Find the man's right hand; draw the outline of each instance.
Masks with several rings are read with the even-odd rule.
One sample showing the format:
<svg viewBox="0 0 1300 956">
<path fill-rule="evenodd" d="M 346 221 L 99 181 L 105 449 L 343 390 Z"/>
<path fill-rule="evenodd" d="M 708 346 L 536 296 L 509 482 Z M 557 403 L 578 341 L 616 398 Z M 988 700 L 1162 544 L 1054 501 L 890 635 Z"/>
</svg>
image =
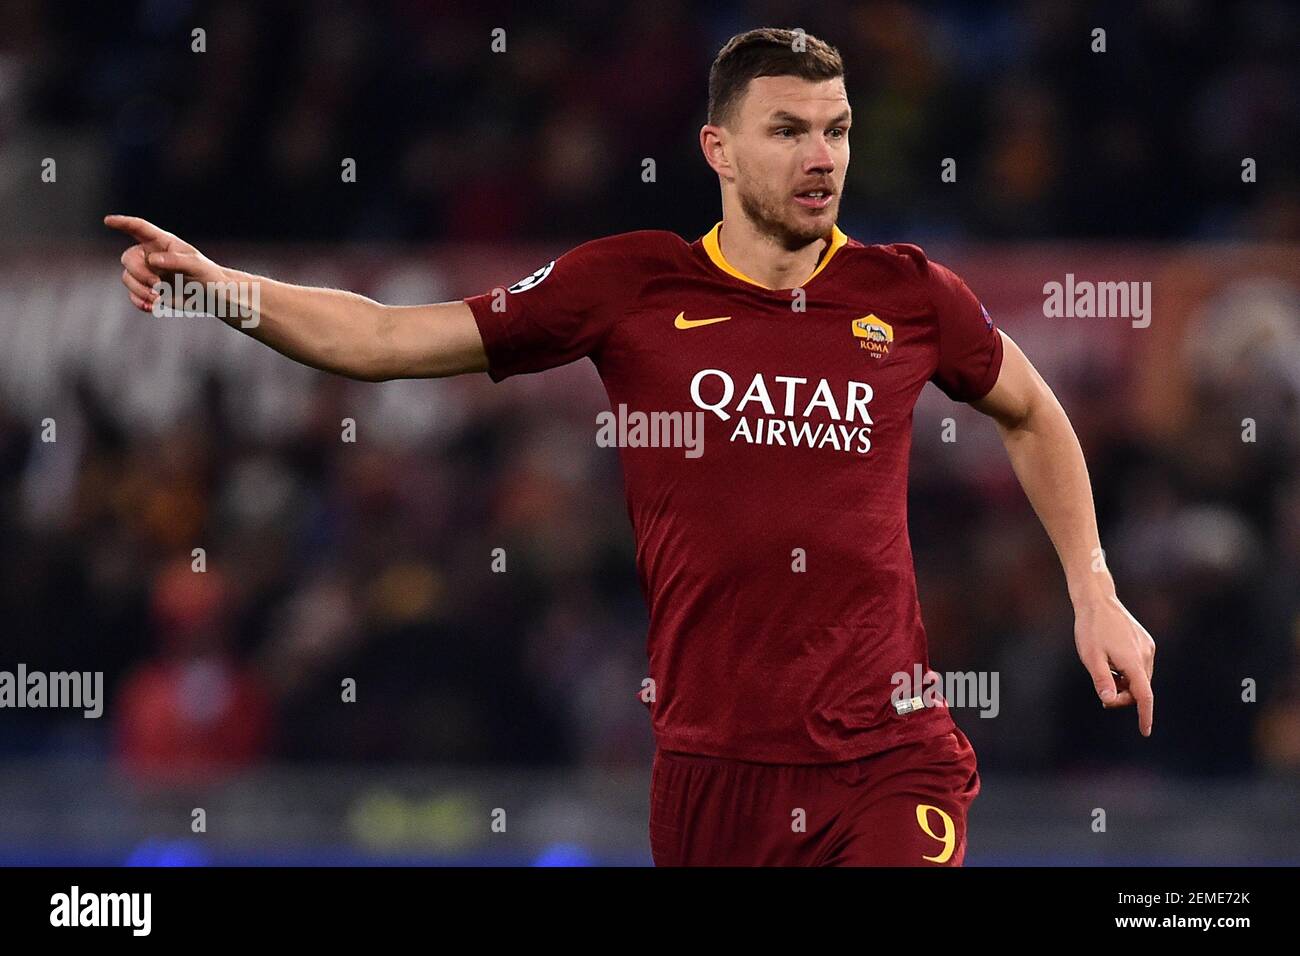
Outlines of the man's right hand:
<svg viewBox="0 0 1300 956">
<path fill-rule="evenodd" d="M 164 281 L 163 277 L 179 273 L 200 282 L 221 281 L 221 268 L 202 254 L 197 248 L 141 218 L 121 215 L 107 215 L 103 221 L 109 227 L 124 232 L 137 241 L 122 254 L 121 260 L 124 270 L 121 277 L 133 305 L 144 311 L 151 311 L 157 296 L 153 288 L 158 283 Z"/>
</svg>

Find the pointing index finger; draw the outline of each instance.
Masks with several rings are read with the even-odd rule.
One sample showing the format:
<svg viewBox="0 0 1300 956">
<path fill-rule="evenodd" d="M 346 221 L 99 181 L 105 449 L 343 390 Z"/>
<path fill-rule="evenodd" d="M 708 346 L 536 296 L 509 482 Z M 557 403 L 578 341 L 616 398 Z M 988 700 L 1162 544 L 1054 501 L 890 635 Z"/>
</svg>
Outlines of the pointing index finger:
<svg viewBox="0 0 1300 956">
<path fill-rule="evenodd" d="M 109 215 L 104 218 L 104 223 L 111 228 L 125 232 L 140 242 L 148 242 L 166 237 L 167 233 L 148 221 L 138 217 L 119 215 Z"/>
<path fill-rule="evenodd" d="M 1130 688 L 1137 705 L 1140 732 L 1145 736 L 1150 736 L 1153 726 L 1154 695 L 1148 678 L 1143 668 L 1137 666 L 1129 677 Z"/>
</svg>

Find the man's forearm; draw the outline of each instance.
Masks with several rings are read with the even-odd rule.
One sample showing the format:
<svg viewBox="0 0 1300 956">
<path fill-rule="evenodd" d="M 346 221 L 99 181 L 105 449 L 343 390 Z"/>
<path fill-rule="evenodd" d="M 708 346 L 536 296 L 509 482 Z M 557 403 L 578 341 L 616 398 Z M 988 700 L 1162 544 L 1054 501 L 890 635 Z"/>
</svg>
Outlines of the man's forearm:
<svg viewBox="0 0 1300 956">
<path fill-rule="evenodd" d="M 233 283 L 240 298 L 238 310 L 228 302 L 221 320 L 293 359 L 312 367 L 360 379 L 370 379 L 380 376 L 380 365 L 375 350 L 380 340 L 379 333 L 385 310 L 383 305 L 358 294 L 342 290 L 299 286 L 222 267 L 221 285 Z M 241 318 L 240 313 L 248 314 L 255 311 L 253 318 Z"/>
<path fill-rule="evenodd" d="M 1155 645 L 1150 635 L 1120 601 L 1100 548 L 1090 482 L 1081 447 L 1066 415 L 1053 393 L 1009 335 L 999 329 L 1004 349 L 998 377 L 992 389 L 971 405 L 996 421 L 1015 473 L 1053 543 L 1063 567 L 1075 612 L 1074 641 L 1080 658 L 1092 678 L 1094 688 L 1104 707 L 1138 706 L 1140 732 L 1151 735 L 1154 699 L 1150 684 Z"/>
<path fill-rule="evenodd" d="M 1107 599 L 1114 594 L 1114 582 L 1102 559 L 1090 482 L 1081 447 L 1065 412 L 1049 390 L 1044 389 L 1019 423 L 998 425 L 1013 468 L 1028 498 L 1056 549 L 1066 576 L 1070 597 L 1075 606 Z"/>
</svg>

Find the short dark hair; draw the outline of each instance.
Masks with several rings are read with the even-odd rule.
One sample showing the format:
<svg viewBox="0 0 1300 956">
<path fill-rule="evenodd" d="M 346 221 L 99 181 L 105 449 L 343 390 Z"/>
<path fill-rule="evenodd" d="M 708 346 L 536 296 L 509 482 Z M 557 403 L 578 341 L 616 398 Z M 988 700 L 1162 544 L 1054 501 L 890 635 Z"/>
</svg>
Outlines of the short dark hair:
<svg viewBox="0 0 1300 956">
<path fill-rule="evenodd" d="M 720 50 L 711 66 L 709 78 L 708 122 L 713 125 L 723 125 L 732 120 L 737 106 L 751 79 L 762 76 L 778 76 L 791 75 L 814 81 L 831 79 L 845 76 L 841 55 L 834 47 L 819 39 L 802 31 L 767 27 L 751 30 L 732 37 Z"/>
</svg>

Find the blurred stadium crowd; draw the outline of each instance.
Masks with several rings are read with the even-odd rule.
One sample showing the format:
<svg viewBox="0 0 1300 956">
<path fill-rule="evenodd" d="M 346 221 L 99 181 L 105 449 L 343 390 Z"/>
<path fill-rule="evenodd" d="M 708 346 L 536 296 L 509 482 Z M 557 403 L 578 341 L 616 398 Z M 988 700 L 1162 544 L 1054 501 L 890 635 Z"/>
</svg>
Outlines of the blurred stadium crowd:
<svg viewBox="0 0 1300 956">
<path fill-rule="evenodd" d="M 450 440 L 412 445 L 340 442 L 342 418 L 359 413 L 343 397 L 352 384 L 319 377 L 303 427 L 272 441 L 253 438 L 227 420 L 215 381 L 198 409 L 157 434 L 128 433 L 83 389 L 54 416 L 62 430 L 54 443 L 42 444 L 29 424 L 0 413 L 0 487 L 3 491 L 0 611 L 7 628 L 6 652 L 36 668 L 106 671 L 118 753 L 143 768 L 165 773 L 186 763 L 244 762 L 273 753 L 304 758 L 542 762 L 577 758 L 628 759 L 644 753 L 646 715 L 632 695 L 639 689 L 644 619 L 635 584 L 616 460 L 580 444 L 581 426 L 542 407 L 520 409 L 500 400 L 467 402 L 468 418 Z M 59 745 L 60 715 L 29 711 L 6 714 L 4 747 L 26 751 Z M 342 679 L 358 683 L 357 704 L 340 706 Z M 489 573 L 493 548 L 505 548 L 507 574 Z M 207 572 L 193 573 L 193 543 L 204 544 Z M 372 422 L 360 415 L 363 440 Z"/>
<path fill-rule="evenodd" d="M 105 199 L 187 236 L 288 240 L 508 240 L 601 235 L 647 225 L 698 233 L 718 203 L 714 178 L 703 174 L 697 145 L 709 60 L 728 37 L 757 24 L 797 25 L 836 44 L 845 57 L 856 125 L 843 226 L 853 236 L 1298 238 L 1300 231 L 1296 46 L 1300 14 L 1287 2 L 1019 3 L 759 2 L 612 4 L 582 0 L 561 4 L 404 2 L 155 2 L 50 5 L 34 0 L 3 0 L 0 11 L 0 134 L 14 152 L 61 156 L 78 177 L 102 180 L 99 190 L 64 190 L 68 203 Z M 81 209 L 42 195 L 19 203 L 10 224 L 33 234 L 82 230 Z M 942 157 L 957 157 L 958 189 L 937 179 Z M 357 159 L 357 183 L 339 191 L 341 157 Z M 1242 188 L 1242 158 L 1258 161 L 1258 183 Z M 645 157 L 656 160 L 657 188 L 640 182 Z M 206 29 L 207 53 L 189 52 L 194 26 Z M 1108 30 L 1105 54 L 1090 51 L 1094 27 Z M 505 29 L 506 53 L 490 53 L 491 30 Z"/>
<path fill-rule="evenodd" d="M 632 4 L 619 14 L 585 1 L 555 11 L 522 4 L 150 3 L 64 7 L 0 0 L 0 136 L 7 243 L 93 240 L 103 211 L 139 213 L 197 242 L 534 242 L 557 252 L 597 234 L 666 227 L 694 239 L 716 220 L 717 186 L 697 155 L 707 63 L 726 37 L 758 23 L 798 24 L 838 45 L 846 58 L 856 122 L 843 228 L 861 241 L 1096 239 L 1297 241 L 1296 9 L 1284 3 L 1111 5 L 1089 15 L 1073 4 L 819 3 Z M 644 673 L 644 620 L 616 455 L 593 444 L 591 414 L 603 398 L 593 376 L 570 375 L 538 399 L 483 382 L 439 383 L 450 427 L 418 438 L 341 443 L 338 428 L 363 386 L 311 375 L 294 426 L 259 434 L 239 419 L 230 382 L 213 373 L 175 420 L 139 428 L 73 369 L 58 388 L 58 442 L 41 443 L 42 420 L 0 388 L 0 665 L 105 671 L 111 701 L 103 727 L 43 711 L 11 712 L 0 725 L 0 754 L 111 753 L 142 774 L 193 776 L 276 759 L 537 764 L 643 763 L 651 748 L 647 714 L 635 696 Z M 1087 452 L 1108 554 L 1125 600 L 1158 641 L 1155 737 L 1141 740 L 1132 713 L 1103 715 L 1074 653 L 1064 580 L 998 446 L 980 471 L 952 467 L 934 442 L 916 442 L 912 482 L 913 542 L 934 667 L 1001 671 L 1002 720 L 959 715 L 986 769 L 1083 771 L 1098 765 L 1187 774 L 1300 771 L 1300 317 L 1293 284 L 1237 311 L 1264 331 L 1251 350 L 1178 353 L 1192 379 L 1166 428 L 1138 434 L 1111 387 L 1079 367 L 1060 389 Z M 38 191 L 11 172 L 46 155 L 59 156 L 61 189 Z M 958 156 L 958 189 L 937 181 L 943 156 Z M 339 188 L 342 156 L 358 159 L 358 183 Z M 207 27 L 207 54 L 188 53 L 190 26 Z M 488 53 L 489 30 L 506 27 L 509 54 Z M 1108 53 L 1089 53 L 1088 31 L 1108 27 Z M 357 704 L 339 707 L 341 680 L 357 679 Z M 1259 704 L 1240 704 L 1242 679 L 1259 681 Z M 1240 422 L 1250 416 L 1267 437 L 1243 444 Z M 1244 156 L 1258 160 L 1259 183 L 1240 182 Z M 656 157 L 658 184 L 641 183 L 642 158 Z M 488 573 L 494 547 L 508 554 L 508 574 Z M 198 541 L 209 569 L 191 573 Z"/>
</svg>

